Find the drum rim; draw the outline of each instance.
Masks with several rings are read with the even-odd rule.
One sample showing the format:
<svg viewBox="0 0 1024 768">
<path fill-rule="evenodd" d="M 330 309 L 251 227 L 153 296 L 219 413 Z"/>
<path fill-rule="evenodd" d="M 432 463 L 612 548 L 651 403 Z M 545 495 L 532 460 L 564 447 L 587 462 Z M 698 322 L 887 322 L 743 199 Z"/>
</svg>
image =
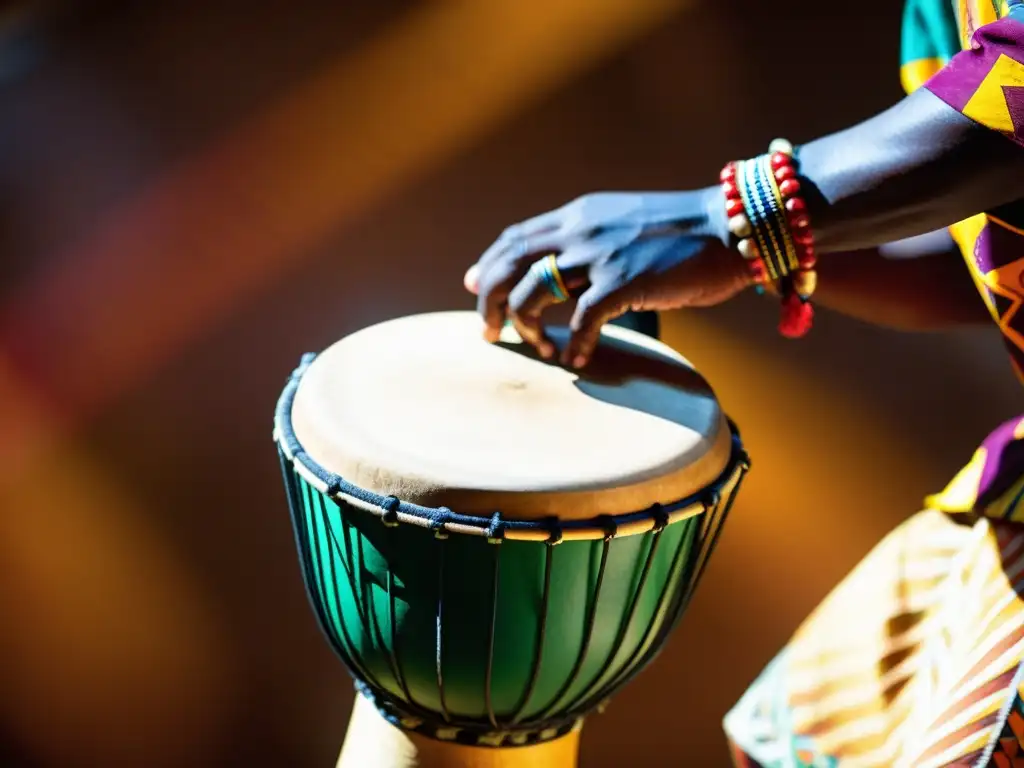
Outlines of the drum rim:
<svg viewBox="0 0 1024 768">
<path fill-rule="evenodd" d="M 719 476 L 708 486 L 682 499 L 633 512 L 587 519 L 562 521 L 555 518 L 532 520 L 505 519 L 498 510 L 490 517 L 460 514 L 447 507 L 426 507 L 359 487 L 323 467 L 305 452 L 294 431 L 291 419 L 292 407 L 301 379 L 318 355 L 307 352 L 289 377 L 277 403 L 275 411 L 273 438 L 283 456 L 299 475 L 319 492 L 338 502 L 359 508 L 380 518 L 385 525 L 393 526 L 407 524 L 431 530 L 440 539 L 452 534 L 475 535 L 492 541 L 517 540 L 557 543 L 564 540 L 584 540 L 607 539 L 643 534 L 703 513 L 716 504 L 725 491 L 735 485 L 750 468 L 750 459 L 743 447 L 737 425 L 726 416 L 731 438 L 730 458 Z"/>
</svg>

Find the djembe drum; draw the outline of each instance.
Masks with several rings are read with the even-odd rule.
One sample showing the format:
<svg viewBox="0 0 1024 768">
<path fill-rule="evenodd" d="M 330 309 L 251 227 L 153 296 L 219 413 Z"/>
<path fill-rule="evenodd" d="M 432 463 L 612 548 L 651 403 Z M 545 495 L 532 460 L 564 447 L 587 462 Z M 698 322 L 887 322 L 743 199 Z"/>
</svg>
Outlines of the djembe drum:
<svg viewBox="0 0 1024 768">
<path fill-rule="evenodd" d="M 496 345 L 482 341 L 480 318 L 466 311 L 406 317 L 374 326 L 346 337 L 318 357 L 306 356 L 287 385 L 276 409 L 275 431 L 306 588 L 323 633 L 356 680 L 357 701 L 339 764 L 345 768 L 413 766 L 574 766 L 583 718 L 603 704 L 658 654 L 693 593 L 748 464 L 738 436 L 705 380 L 671 348 L 632 331 L 608 327 L 588 368 L 578 373 L 541 360 L 508 328 Z M 555 328 L 551 340 L 563 345 L 567 332 Z"/>
</svg>

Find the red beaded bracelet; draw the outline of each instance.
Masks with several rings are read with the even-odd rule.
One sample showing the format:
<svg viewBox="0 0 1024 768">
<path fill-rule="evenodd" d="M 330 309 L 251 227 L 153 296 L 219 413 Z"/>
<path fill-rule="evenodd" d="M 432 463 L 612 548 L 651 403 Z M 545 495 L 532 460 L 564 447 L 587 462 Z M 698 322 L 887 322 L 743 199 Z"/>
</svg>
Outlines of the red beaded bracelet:
<svg viewBox="0 0 1024 768">
<path fill-rule="evenodd" d="M 755 234 L 741 194 L 738 176 L 739 163 L 730 162 L 721 170 L 720 179 L 725 199 L 725 208 L 728 219 L 729 232 L 738 238 L 737 249 L 746 260 L 748 269 L 755 283 L 761 285 L 768 280 L 769 274 L 765 262 L 761 256 L 761 250 L 755 240 Z"/>
<path fill-rule="evenodd" d="M 769 148 L 771 153 L 769 163 L 780 197 L 783 201 L 790 235 L 796 252 L 796 268 L 789 277 L 789 284 L 783 292 L 779 330 L 785 337 L 798 338 L 806 334 L 813 324 L 813 306 L 809 300 L 816 288 L 817 280 L 813 231 L 805 200 L 801 194 L 792 144 L 784 140 L 775 140 Z"/>
<path fill-rule="evenodd" d="M 727 164 L 720 174 L 731 234 L 737 238 L 737 248 L 746 260 L 755 283 L 761 290 L 767 281 L 776 284 L 782 300 L 779 330 L 785 337 L 796 338 L 805 335 L 813 323 L 813 307 L 809 301 L 817 282 L 813 232 L 805 201 L 802 195 L 792 145 L 784 140 L 775 140 L 770 147 L 770 154 L 752 160 Z"/>
</svg>

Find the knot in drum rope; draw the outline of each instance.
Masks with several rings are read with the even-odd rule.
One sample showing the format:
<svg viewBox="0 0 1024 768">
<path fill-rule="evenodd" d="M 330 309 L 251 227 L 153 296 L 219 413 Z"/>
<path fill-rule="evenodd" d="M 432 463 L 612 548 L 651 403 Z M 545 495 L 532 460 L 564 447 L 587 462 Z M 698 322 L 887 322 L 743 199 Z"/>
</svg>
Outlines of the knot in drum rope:
<svg viewBox="0 0 1024 768">
<path fill-rule="evenodd" d="M 445 520 L 451 518 L 453 514 L 449 508 L 445 507 L 440 507 L 429 517 L 429 527 L 437 540 L 445 540 L 450 536 L 445 526 Z"/>
<path fill-rule="evenodd" d="M 390 495 L 384 498 L 380 506 L 383 510 L 381 517 L 383 524 L 388 527 L 396 527 L 399 525 L 398 514 L 401 502 L 397 497 Z"/>
<path fill-rule="evenodd" d="M 650 513 L 654 520 L 654 526 L 652 532 L 657 533 L 661 533 L 668 525 L 670 521 L 669 515 L 660 503 L 656 503 L 651 508 Z"/>
<path fill-rule="evenodd" d="M 705 508 L 705 511 L 709 511 L 717 507 L 720 501 L 720 493 L 718 488 L 713 488 L 702 494 L 702 502 Z"/>
<path fill-rule="evenodd" d="M 544 519 L 543 523 L 548 529 L 548 538 L 546 542 L 549 546 L 555 546 L 563 543 L 563 534 L 559 519 L 556 517 L 549 517 Z"/>
<path fill-rule="evenodd" d="M 504 525 L 502 520 L 500 511 L 496 511 L 490 519 L 490 523 L 486 531 L 486 536 L 489 543 L 494 544 L 500 544 L 504 539 Z"/>
</svg>

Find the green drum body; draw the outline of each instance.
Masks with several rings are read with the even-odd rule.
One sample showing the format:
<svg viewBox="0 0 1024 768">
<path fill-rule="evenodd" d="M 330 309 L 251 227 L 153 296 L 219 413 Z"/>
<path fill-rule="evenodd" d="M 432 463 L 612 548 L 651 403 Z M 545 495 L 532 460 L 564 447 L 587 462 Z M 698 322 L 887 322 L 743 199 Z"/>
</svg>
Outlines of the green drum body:
<svg viewBox="0 0 1024 768">
<path fill-rule="evenodd" d="M 278 404 L 275 431 L 305 585 L 323 633 L 366 695 L 387 719 L 405 729 L 464 744 L 518 746 L 558 737 L 578 726 L 585 715 L 599 708 L 659 653 L 691 597 L 749 463 L 732 424 L 732 455 L 716 482 L 692 497 L 649 509 L 583 521 L 519 521 L 461 515 L 450 509 L 418 506 L 358 488 L 320 466 L 305 453 L 291 428 L 291 404 L 311 355 L 290 379 Z M 619 536 L 624 527 L 648 520 L 645 532 Z"/>
</svg>

